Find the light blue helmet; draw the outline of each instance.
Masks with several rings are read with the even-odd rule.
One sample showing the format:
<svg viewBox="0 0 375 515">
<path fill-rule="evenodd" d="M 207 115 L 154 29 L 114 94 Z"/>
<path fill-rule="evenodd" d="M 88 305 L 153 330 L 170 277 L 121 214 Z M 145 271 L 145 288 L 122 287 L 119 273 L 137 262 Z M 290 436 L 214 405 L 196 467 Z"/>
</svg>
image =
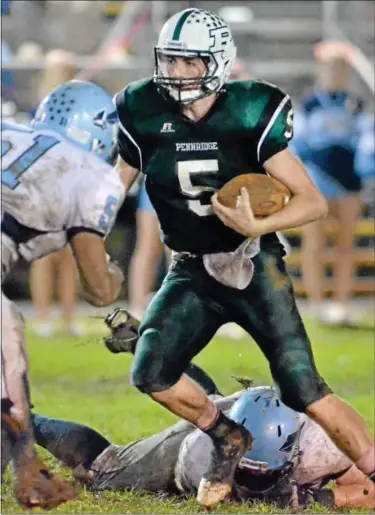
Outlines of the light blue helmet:
<svg viewBox="0 0 375 515">
<path fill-rule="evenodd" d="M 245 454 L 239 465 L 239 469 L 246 470 L 257 470 L 268 474 L 276 472 L 281 476 L 286 469 L 291 469 L 296 463 L 296 459 L 299 454 L 299 440 L 300 432 L 304 422 L 303 416 L 283 404 L 274 388 L 266 386 L 261 386 L 246 390 L 231 408 L 229 415 L 233 420 L 243 425 L 250 431 L 254 438 L 252 449 Z M 257 469 L 256 462 L 260 463 Z"/>
<path fill-rule="evenodd" d="M 88 151 L 92 152 L 104 160 L 108 160 L 114 139 L 117 116 L 112 98 L 100 87 L 90 82 L 77 80 L 73 80 L 62 84 L 50 92 L 41 102 L 38 107 L 32 123 L 35 129 L 44 130 L 52 130 L 59 133 L 67 139 Z"/>
</svg>

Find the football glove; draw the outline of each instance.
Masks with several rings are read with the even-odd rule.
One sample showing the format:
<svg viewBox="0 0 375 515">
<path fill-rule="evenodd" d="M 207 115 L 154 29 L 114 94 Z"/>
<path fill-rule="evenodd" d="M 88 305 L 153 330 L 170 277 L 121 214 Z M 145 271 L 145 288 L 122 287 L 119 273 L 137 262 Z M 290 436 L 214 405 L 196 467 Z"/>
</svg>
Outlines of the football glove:
<svg viewBox="0 0 375 515">
<path fill-rule="evenodd" d="M 134 353 L 137 340 L 139 336 L 138 333 L 140 322 L 130 314 L 127 310 L 120 308 L 115 308 L 111 313 L 106 316 L 105 323 L 111 332 L 111 336 L 104 338 L 104 343 L 110 352 L 115 353 L 127 352 Z"/>
</svg>

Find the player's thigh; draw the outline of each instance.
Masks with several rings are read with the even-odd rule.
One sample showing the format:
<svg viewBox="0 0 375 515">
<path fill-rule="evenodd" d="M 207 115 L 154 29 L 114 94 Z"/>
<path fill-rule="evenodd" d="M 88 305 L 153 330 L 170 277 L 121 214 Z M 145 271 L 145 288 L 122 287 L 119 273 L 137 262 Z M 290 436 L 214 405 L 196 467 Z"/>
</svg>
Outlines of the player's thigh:
<svg viewBox="0 0 375 515">
<path fill-rule="evenodd" d="M 177 269 L 173 266 L 148 308 L 145 314 L 140 327 L 140 337 L 137 343 L 132 372 L 132 382 L 139 387 L 145 382 L 153 382 L 154 387 L 159 387 L 159 391 L 176 383 L 190 362 L 208 343 L 223 322 L 224 313 L 211 297 L 208 291 L 205 292 L 203 274 L 191 272 L 187 267 L 177 265 Z M 155 381 L 160 383 L 158 386 Z"/>
<path fill-rule="evenodd" d="M 283 402 L 298 411 L 305 411 L 308 405 L 331 392 L 317 371 L 309 339 L 296 304 L 293 287 L 280 251 L 276 250 L 272 252 L 262 252 L 254 259 L 255 271 L 253 279 L 250 285 L 233 303 L 236 320 L 241 326 L 251 334 L 268 360 L 273 377 L 280 390 Z"/>
</svg>

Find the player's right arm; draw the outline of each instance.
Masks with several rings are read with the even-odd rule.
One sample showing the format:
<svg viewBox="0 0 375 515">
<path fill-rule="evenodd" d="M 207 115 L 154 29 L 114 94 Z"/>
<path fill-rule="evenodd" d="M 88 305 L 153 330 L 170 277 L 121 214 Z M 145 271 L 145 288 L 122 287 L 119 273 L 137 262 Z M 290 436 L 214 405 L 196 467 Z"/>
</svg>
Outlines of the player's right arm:
<svg viewBox="0 0 375 515">
<path fill-rule="evenodd" d="M 99 234 L 88 232 L 81 232 L 71 239 L 71 244 L 80 273 L 82 285 L 82 295 L 87 302 L 97 307 L 104 307 L 113 303 L 117 298 L 119 294 L 124 280 L 124 276 L 120 268 L 112 262 L 108 261 L 108 256 L 105 251 L 104 240 Z M 125 192 L 129 191 L 139 174 L 139 170 L 128 165 L 119 155 L 115 167 L 117 173 L 125 187 Z"/>
<path fill-rule="evenodd" d="M 79 271 L 82 284 L 82 295 L 87 302 L 97 307 L 104 307 L 113 303 L 117 298 L 120 292 L 124 279 L 124 275 L 119 267 L 109 261 L 105 250 L 104 239 L 101 235 L 93 232 L 84 232 L 82 231 L 73 236 L 70 242 Z"/>
<path fill-rule="evenodd" d="M 107 306 L 113 302 L 119 294 L 124 278 L 120 269 L 112 263 L 108 263 L 104 245 L 104 239 L 99 234 L 92 232 L 81 232 L 70 240 L 76 258 L 82 281 L 83 295 L 88 302 L 99 307 Z M 118 155 L 115 167 L 115 173 L 120 179 L 126 194 L 135 182 L 142 168 L 142 155 L 136 132 L 132 123 L 132 115 L 127 103 L 127 89 L 117 94 L 114 99 L 119 123 L 117 138 Z"/>
<path fill-rule="evenodd" d="M 124 275 L 120 268 L 109 260 L 105 247 L 105 239 L 113 227 L 116 217 L 125 197 L 127 191 L 135 179 L 137 171 L 130 168 L 119 160 L 113 171 L 110 166 L 102 164 L 103 168 L 96 176 L 102 178 L 101 182 L 93 181 L 91 185 L 83 181 L 76 190 L 77 202 L 67 232 L 68 240 L 72 248 L 78 268 L 81 281 L 82 294 L 86 301 L 97 307 L 104 307 L 113 303 L 119 295 L 124 279 Z M 93 160 L 91 167 L 96 166 L 97 160 Z M 86 156 L 86 166 L 88 157 Z"/>
</svg>

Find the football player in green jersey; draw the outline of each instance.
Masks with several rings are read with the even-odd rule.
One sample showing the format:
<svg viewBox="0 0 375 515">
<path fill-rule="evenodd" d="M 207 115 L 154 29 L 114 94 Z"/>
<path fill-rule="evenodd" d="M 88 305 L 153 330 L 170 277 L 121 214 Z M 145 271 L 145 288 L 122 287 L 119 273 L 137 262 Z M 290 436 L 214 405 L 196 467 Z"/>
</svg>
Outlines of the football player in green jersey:
<svg viewBox="0 0 375 515">
<path fill-rule="evenodd" d="M 192 8 L 173 15 L 163 26 L 155 51 L 155 77 L 130 84 L 115 97 L 119 122 L 119 147 L 118 172 L 130 188 L 140 170 L 146 177 L 146 189 L 158 216 L 165 244 L 175 252 L 169 272 L 143 318 L 132 368 L 132 383 L 170 411 L 193 423 L 212 438 L 216 455 L 210 469 L 202 479 L 197 498 L 206 507 L 212 507 L 230 492 L 235 470 L 242 455 L 251 445 L 252 437 L 246 429 L 227 418 L 184 373 L 188 364 L 208 343 L 221 325 L 231 321 L 236 322 L 252 335 L 267 359 L 284 403 L 293 409 L 306 413 L 319 423 L 366 475 L 374 474 L 374 441 L 363 420 L 351 407 L 335 396 L 317 372 L 309 340 L 297 309 L 291 283 L 283 259 L 283 249 L 274 232 L 302 225 L 325 216 L 328 208 L 325 201 L 308 177 L 302 164 L 286 149 L 293 133 L 291 99 L 273 85 L 258 81 L 227 81 L 237 52 L 229 28 L 219 16 L 204 10 Z M 264 219 L 257 219 L 253 216 L 246 192 L 242 192 L 237 209 L 226 209 L 217 202 L 215 192 L 236 175 L 253 172 L 267 173 L 283 182 L 294 195 L 284 209 Z"/>
</svg>

